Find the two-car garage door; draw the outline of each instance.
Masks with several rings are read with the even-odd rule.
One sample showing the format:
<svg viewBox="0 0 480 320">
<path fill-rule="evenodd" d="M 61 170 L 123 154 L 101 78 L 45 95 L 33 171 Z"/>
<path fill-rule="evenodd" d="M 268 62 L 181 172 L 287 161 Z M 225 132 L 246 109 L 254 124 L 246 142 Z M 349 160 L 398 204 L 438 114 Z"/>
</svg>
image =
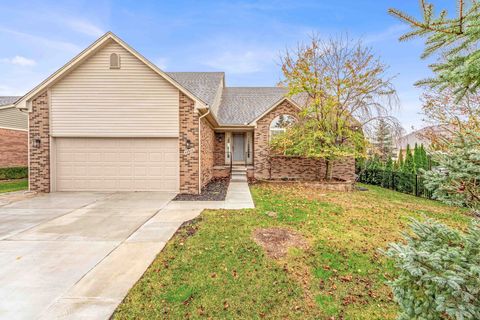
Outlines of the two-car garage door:
<svg viewBox="0 0 480 320">
<path fill-rule="evenodd" d="M 55 138 L 54 142 L 55 156 L 55 190 L 60 191 L 165 191 L 178 192 L 179 186 L 179 147 L 177 138 Z"/>
</svg>

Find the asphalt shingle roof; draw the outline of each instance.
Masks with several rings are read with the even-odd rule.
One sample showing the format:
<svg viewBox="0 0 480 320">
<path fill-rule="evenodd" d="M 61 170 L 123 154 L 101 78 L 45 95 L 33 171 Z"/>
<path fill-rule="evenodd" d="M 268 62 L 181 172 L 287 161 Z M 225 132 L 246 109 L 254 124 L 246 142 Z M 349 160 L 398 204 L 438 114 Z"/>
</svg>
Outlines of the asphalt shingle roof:
<svg viewBox="0 0 480 320">
<path fill-rule="evenodd" d="M 189 91 L 198 98 L 209 105 L 209 106 L 213 106 L 220 84 L 224 77 L 224 72 L 167 72 L 167 74 L 182 86 Z"/>
<path fill-rule="evenodd" d="M 0 96 L 0 106 L 2 106 L 9 105 L 14 103 L 19 99 L 22 97 L 16 96 Z"/>
<path fill-rule="evenodd" d="M 276 87 L 228 87 L 223 89 L 222 97 L 218 111 L 217 118 L 220 124 L 225 124 L 244 125 L 251 122 L 261 115 L 275 104 L 285 97 L 288 91 L 286 88 Z"/>
</svg>

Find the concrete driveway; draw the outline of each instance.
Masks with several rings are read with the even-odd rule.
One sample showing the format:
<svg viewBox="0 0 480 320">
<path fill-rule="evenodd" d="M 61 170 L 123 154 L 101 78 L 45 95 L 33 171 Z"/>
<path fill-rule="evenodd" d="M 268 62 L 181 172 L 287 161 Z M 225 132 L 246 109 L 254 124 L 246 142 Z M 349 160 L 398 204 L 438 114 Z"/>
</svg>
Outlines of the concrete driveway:
<svg viewBox="0 0 480 320">
<path fill-rule="evenodd" d="M 180 206 L 172 202 L 172 208 L 165 208 L 175 194 L 154 192 L 110 193 L 84 193 L 54 193 L 35 197 L 0 207 L 0 319 L 107 319 L 132 286 L 139 278 L 183 221 L 193 218 L 202 211 L 202 205 Z"/>
</svg>

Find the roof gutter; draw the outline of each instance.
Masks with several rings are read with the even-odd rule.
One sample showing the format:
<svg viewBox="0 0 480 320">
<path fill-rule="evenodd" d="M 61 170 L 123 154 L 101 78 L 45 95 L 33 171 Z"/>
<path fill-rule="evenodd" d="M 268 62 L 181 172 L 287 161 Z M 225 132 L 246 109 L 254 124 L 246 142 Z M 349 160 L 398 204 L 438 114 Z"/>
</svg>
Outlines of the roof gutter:
<svg viewBox="0 0 480 320">
<path fill-rule="evenodd" d="M 4 105 L 0 106 L 0 110 L 4 109 L 8 109 L 14 107 L 14 104 L 10 104 L 8 105 Z"/>
</svg>

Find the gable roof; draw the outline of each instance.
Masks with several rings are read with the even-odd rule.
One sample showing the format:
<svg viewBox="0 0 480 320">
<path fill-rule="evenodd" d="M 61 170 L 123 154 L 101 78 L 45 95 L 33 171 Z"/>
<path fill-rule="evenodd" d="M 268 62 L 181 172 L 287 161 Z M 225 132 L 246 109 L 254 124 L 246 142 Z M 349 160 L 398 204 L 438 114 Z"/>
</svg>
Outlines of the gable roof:
<svg viewBox="0 0 480 320">
<path fill-rule="evenodd" d="M 302 104 L 302 100 L 300 96 L 296 96 L 291 99 L 287 98 L 288 89 L 281 87 L 226 87 L 223 91 L 218 113 L 217 117 L 220 124 L 243 125 L 251 124 L 266 112 L 277 105 L 281 102 L 286 99 L 294 103 L 297 107 Z"/>
<path fill-rule="evenodd" d="M 200 99 L 210 106 L 213 106 L 218 92 L 218 89 L 224 80 L 225 72 L 167 72 L 165 73 Z"/>
<path fill-rule="evenodd" d="M 12 105 L 18 100 L 22 97 L 19 96 L 0 96 L 0 107 L 3 106 Z"/>
<path fill-rule="evenodd" d="M 203 106 L 209 106 L 206 102 L 196 96 L 178 83 L 167 74 L 161 70 L 122 40 L 111 32 L 108 32 L 97 40 L 57 71 L 17 101 L 15 102 L 15 106 L 21 109 L 27 109 L 27 101 L 28 101 L 59 80 L 66 74 L 93 54 L 105 44 L 109 41 L 114 41 L 120 45 L 126 50 L 140 60 L 157 73 L 190 98 L 201 103 Z"/>
<path fill-rule="evenodd" d="M 250 125 L 260 117 L 286 99 L 298 107 L 303 104 L 304 100 L 300 95 L 290 98 L 286 97 L 288 89 L 280 87 L 224 87 L 224 72 L 164 72 L 111 32 L 107 32 L 90 46 L 21 98 L 15 97 L 14 105 L 21 109 L 27 109 L 29 101 L 61 79 L 69 72 L 98 51 L 109 41 L 114 41 L 157 73 L 190 98 L 199 103 L 199 108 L 210 108 L 214 123 L 224 125 Z"/>
</svg>

